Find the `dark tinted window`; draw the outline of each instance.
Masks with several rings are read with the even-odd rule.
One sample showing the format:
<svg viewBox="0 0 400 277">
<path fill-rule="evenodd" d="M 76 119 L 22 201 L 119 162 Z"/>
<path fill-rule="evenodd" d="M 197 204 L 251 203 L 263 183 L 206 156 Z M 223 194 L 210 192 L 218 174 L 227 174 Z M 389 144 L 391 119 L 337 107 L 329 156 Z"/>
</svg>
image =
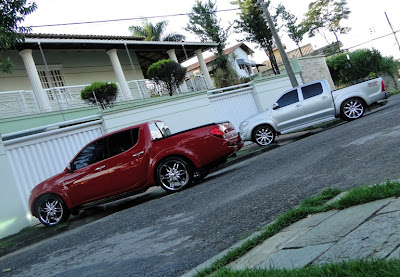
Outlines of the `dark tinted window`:
<svg viewBox="0 0 400 277">
<path fill-rule="evenodd" d="M 322 94 L 323 90 L 321 83 L 315 83 L 301 88 L 303 94 L 303 98 L 306 99 L 316 96 L 320 94 Z"/>
<path fill-rule="evenodd" d="M 100 139 L 100 140 L 95 141 L 90 144 L 81 151 L 76 158 L 73 163 L 73 168 L 75 169 L 79 169 L 89 165 L 95 163 L 104 159 L 104 139 Z"/>
<path fill-rule="evenodd" d="M 108 158 L 119 154 L 125 151 L 126 151 L 135 145 L 138 141 L 139 127 L 134 129 L 124 131 L 111 135 L 107 138 L 109 154 Z"/>
<path fill-rule="evenodd" d="M 278 103 L 279 107 L 283 107 L 289 105 L 290 105 L 299 101 L 297 90 L 293 90 L 285 94 L 279 99 L 277 103 Z"/>
</svg>

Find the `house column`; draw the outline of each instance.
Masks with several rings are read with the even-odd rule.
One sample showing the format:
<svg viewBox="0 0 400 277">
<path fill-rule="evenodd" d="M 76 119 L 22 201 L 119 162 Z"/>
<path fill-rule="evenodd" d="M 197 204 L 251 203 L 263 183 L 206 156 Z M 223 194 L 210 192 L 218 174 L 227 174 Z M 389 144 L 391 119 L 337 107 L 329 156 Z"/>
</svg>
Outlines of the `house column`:
<svg viewBox="0 0 400 277">
<path fill-rule="evenodd" d="M 200 49 L 199 49 L 195 51 L 195 53 L 197 56 L 200 66 L 202 72 L 205 77 L 207 84 L 207 85 L 209 89 L 214 88 L 214 86 L 208 71 L 208 69 L 202 54 L 202 50 Z"/>
<path fill-rule="evenodd" d="M 23 60 L 31 85 L 33 89 L 33 92 L 36 98 L 40 111 L 48 112 L 52 111 L 52 110 L 49 99 L 47 95 L 42 86 L 37 70 L 32 54 L 32 50 L 30 49 L 26 49 L 19 52 Z"/>
<path fill-rule="evenodd" d="M 167 51 L 168 56 L 169 54 L 169 59 L 178 63 L 179 64 L 178 60 L 176 56 L 175 49 L 171 49 Z M 184 82 L 180 85 L 180 89 L 181 88 L 183 92 L 185 92 L 189 91 L 189 90 L 185 82 Z"/>
<path fill-rule="evenodd" d="M 132 94 L 128 85 L 125 78 L 119 59 L 117 54 L 117 50 L 115 49 L 111 49 L 106 52 L 109 56 L 115 73 L 123 95 L 125 100 L 132 100 L 133 98 Z"/>
</svg>

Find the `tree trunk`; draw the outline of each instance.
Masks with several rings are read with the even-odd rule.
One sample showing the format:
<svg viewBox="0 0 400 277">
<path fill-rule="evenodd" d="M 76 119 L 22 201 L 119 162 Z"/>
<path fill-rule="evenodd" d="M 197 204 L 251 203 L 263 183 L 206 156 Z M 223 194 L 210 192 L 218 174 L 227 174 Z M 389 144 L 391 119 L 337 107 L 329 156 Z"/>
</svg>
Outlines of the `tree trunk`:
<svg viewBox="0 0 400 277">
<path fill-rule="evenodd" d="M 267 46 L 266 53 L 270 60 L 272 69 L 275 75 L 281 74 L 280 73 L 280 72 L 276 59 L 274 55 L 272 46 L 269 43 Z"/>
</svg>

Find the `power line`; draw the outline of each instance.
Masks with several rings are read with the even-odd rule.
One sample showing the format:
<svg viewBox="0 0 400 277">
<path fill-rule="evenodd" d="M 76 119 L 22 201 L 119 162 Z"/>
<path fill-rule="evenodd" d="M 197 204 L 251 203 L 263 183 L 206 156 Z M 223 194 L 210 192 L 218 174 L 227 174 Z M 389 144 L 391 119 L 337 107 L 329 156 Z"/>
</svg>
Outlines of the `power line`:
<svg viewBox="0 0 400 277">
<path fill-rule="evenodd" d="M 139 20 L 145 19 L 164 18 L 168 17 L 187 16 L 192 14 L 194 13 L 183 13 L 181 14 L 161 15 L 142 17 L 129 18 L 121 19 L 117 19 L 103 20 L 97 21 L 77 22 L 67 23 L 53 24 L 41 25 L 33 26 L 29 26 L 29 28 L 53 27 L 66 26 L 74 25 L 93 24 L 103 23 L 116 22 L 126 21 Z M 233 9 L 217 10 L 214 12 L 223 12 L 239 10 L 239 8 L 231 8 Z"/>
<path fill-rule="evenodd" d="M 365 42 L 359 44 L 351 47 L 348 47 L 347 50 L 357 47 L 358 47 L 371 42 L 376 40 L 381 39 L 388 36 L 393 35 L 393 33 L 391 33 L 378 37 L 375 38 Z M 398 33 L 400 31 L 395 31 L 394 34 Z"/>
</svg>

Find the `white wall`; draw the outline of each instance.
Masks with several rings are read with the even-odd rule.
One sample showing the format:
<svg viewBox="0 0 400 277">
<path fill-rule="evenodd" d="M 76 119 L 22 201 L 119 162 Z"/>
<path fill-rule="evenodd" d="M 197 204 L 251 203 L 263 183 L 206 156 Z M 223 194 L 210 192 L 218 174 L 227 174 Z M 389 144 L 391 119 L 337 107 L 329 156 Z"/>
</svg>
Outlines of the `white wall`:
<svg viewBox="0 0 400 277">
<path fill-rule="evenodd" d="M 105 50 L 82 50 L 78 51 L 66 50 L 48 50 L 44 49 L 44 54 L 49 68 L 53 65 L 61 66 L 64 78 L 67 86 L 82 85 L 89 84 L 95 81 L 105 81 L 118 82 L 110 60 Z M 32 90 L 22 58 L 17 51 L 10 51 L 10 57 L 14 65 L 12 74 L 0 73 L 0 92 L 19 90 Z M 126 80 L 142 80 L 144 77 L 134 51 L 129 51 L 134 65 L 135 71 L 132 68 L 126 50 L 120 49 L 117 52 Z M 41 54 L 39 50 L 33 50 L 33 56 L 36 66 L 44 66 L 44 62 Z"/>
<path fill-rule="evenodd" d="M 1 205 L 0 212 L 0 238 L 16 233 L 25 227 L 31 225 L 28 219 L 29 215 L 25 210 L 23 206 L 20 201 L 19 192 L 13 176 L 9 162 L 7 158 L 4 146 L 0 137 L 0 161 L 1 177 L 0 188 L 2 193 L 0 193 L 0 201 Z"/>
<path fill-rule="evenodd" d="M 158 119 L 166 122 L 173 133 L 210 123 L 215 122 L 215 116 L 206 92 L 201 93 L 192 93 L 193 97 L 186 97 L 190 94 L 177 95 L 167 98 L 169 101 L 161 101 L 152 105 L 143 105 L 133 106 L 131 105 L 124 110 L 117 113 L 105 112 L 103 116 L 104 121 L 103 123 L 104 129 L 107 133 L 146 121 Z"/>
</svg>

